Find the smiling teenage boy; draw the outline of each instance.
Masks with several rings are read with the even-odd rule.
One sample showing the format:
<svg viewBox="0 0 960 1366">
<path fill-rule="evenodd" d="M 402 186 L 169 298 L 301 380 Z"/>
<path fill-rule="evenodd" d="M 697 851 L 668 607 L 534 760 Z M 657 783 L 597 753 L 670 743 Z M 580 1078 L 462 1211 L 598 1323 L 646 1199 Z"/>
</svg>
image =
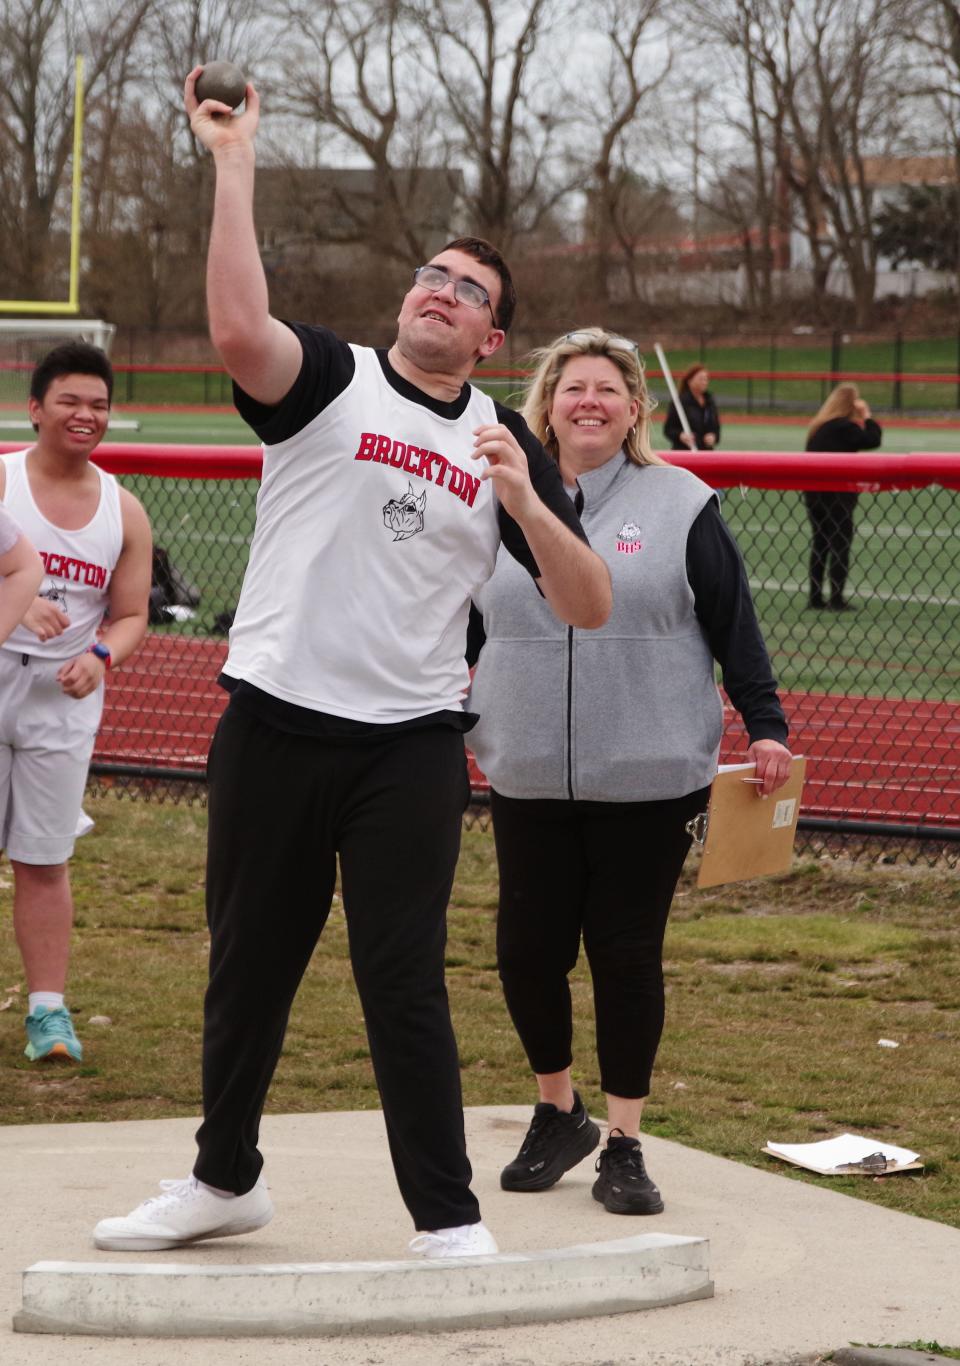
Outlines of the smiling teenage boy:
<svg viewBox="0 0 960 1366">
<path fill-rule="evenodd" d="M 417 271 L 400 309 L 397 339 L 388 351 L 350 345 L 323 328 L 272 318 L 252 213 L 258 94 L 248 85 L 244 115 L 195 96 L 196 69 L 186 80 L 186 105 L 195 134 L 214 155 L 216 182 L 206 293 L 212 339 L 234 381 L 237 407 L 265 444 L 255 533 L 222 681 L 232 695 L 210 750 L 207 904 L 211 949 L 203 1044 L 204 1116 L 193 1173 L 124 1217 L 101 1220 L 94 1237 L 100 1248 L 149 1251 L 257 1229 L 273 1215 L 258 1144 L 259 1121 L 295 994 L 329 913 L 338 859 L 351 955 L 399 1189 L 419 1234 L 410 1248 L 433 1258 L 496 1251 L 470 1187 L 457 1056 L 444 980 L 445 919 L 469 789 L 462 736 L 476 720 L 464 711 L 466 627 L 471 596 L 492 572 L 501 538 L 565 622 L 599 626 L 610 611 L 609 575 L 586 544 L 554 463 L 521 421 L 467 381 L 475 365 L 502 346 L 516 296 L 501 254 L 477 238 L 457 238 Z"/>
<path fill-rule="evenodd" d="M 39 551 L 45 572 L 39 593 L 0 650 L 0 837 L 14 874 L 14 926 L 29 991 L 26 1056 L 33 1061 L 57 1059 L 80 1061 L 83 1052 L 64 998 L 73 912 L 68 866 L 77 833 L 86 825 L 81 809 L 88 765 L 102 711 L 106 671 L 129 657 L 145 636 L 151 568 L 151 532 L 139 502 L 89 460 L 106 431 L 112 392 L 112 370 L 103 351 L 82 342 L 69 342 L 53 350 L 35 366 L 27 409 L 38 438 L 30 448 L 0 456 L 0 499 Z"/>
</svg>

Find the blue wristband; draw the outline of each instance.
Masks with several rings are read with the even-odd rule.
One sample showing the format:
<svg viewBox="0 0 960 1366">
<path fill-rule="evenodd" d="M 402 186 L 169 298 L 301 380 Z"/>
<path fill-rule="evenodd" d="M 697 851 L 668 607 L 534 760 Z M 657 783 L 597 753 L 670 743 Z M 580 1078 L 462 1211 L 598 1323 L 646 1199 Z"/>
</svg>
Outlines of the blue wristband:
<svg viewBox="0 0 960 1366">
<path fill-rule="evenodd" d="M 88 647 L 88 652 L 93 654 L 104 663 L 106 669 L 110 669 L 112 662 L 112 657 L 110 649 L 104 644 L 97 642 Z"/>
</svg>

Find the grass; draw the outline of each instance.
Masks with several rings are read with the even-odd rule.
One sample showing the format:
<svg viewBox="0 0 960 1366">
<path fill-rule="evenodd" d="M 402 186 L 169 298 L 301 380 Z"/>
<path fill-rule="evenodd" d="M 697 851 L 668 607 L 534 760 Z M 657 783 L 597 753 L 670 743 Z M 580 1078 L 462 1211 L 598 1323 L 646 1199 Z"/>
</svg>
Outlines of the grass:
<svg viewBox="0 0 960 1366">
<path fill-rule="evenodd" d="M 894 1344 L 863 1344 L 855 1342 L 850 1342 L 852 1347 L 866 1346 L 872 1348 L 879 1348 L 883 1350 L 892 1350 L 910 1351 L 931 1354 L 949 1359 L 960 1360 L 960 1347 L 954 1347 L 944 1346 L 935 1341 L 931 1341 L 918 1339 Z M 822 1360 L 827 1361 L 834 1361 L 834 1353 L 830 1353 Z"/>
<path fill-rule="evenodd" d="M 645 1124 L 654 1133 L 733 1159 L 960 1227 L 960 1103 L 955 1082 L 960 1029 L 960 885 L 948 870 L 852 865 L 806 858 L 785 876 L 700 893 L 687 875 L 677 896 L 666 949 L 667 1026 Z M 4 1073 L 0 1122 L 13 1124 L 191 1115 L 199 1111 L 199 1041 L 207 943 L 202 904 L 205 813 L 201 808 L 123 801 L 107 795 L 88 802 L 97 830 L 79 843 L 73 866 L 77 916 L 69 996 L 87 1049 L 82 1068 L 37 1069 L 22 1057 L 23 980 L 11 933 L 0 941 L 0 1033 L 0 1065 Z M 448 979 L 460 1044 L 466 1104 L 530 1103 L 528 1071 L 502 1001 L 494 960 L 495 870 L 491 835 L 478 829 L 466 832 L 449 916 Z M 343 909 L 336 903 L 299 996 L 269 1103 L 273 1113 L 373 1107 L 378 1104 L 348 959 Z M 927 1166 L 923 1174 L 885 1178 L 821 1178 L 774 1164 L 759 1151 L 765 1141 L 810 1142 L 848 1129 L 918 1150 Z M 577 1083 L 592 1108 L 600 1109 L 588 975 L 581 964 L 572 982 L 577 1022 Z M 0 894 L 9 904 L 9 870 L 3 867 Z M 899 1042 L 896 1050 L 876 1046 L 881 1036 Z M 107 1026 L 88 1023 L 92 1016 L 109 1016 Z"/>
</svg>

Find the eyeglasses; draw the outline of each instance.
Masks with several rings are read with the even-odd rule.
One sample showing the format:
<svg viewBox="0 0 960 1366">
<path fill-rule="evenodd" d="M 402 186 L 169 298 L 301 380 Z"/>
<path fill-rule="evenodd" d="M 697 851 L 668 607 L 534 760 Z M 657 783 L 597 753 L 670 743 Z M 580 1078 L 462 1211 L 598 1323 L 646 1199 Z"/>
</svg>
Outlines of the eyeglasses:
<svg viewBox="0 0 960 1366">
<path fill-rule="evenodd" d="M 576 345 L 599 347 L 604 349 L 625 352 L 633 355 L 638 353 L 639 347 L 637 343 L 622 336 L 608 335 L 598 335 L 594 332 L 582 331 L 575 331 L 566 334 L 563 340 Z"/>
<path fill-rule="evenodd" d="M 497 323 L 488 292 L 481 285 L 466 279 L 454 280 L 444 267 L 429 264 L 417 268 L 414 273 L 415 283 L 432 292 L 439 292 L 448 283 L 452 282 L 454 286 L 454 295 L 457 301 L 471 308 L 479 309 L 486 305 L 489 309 L 495 327 Z"/>
</svg>

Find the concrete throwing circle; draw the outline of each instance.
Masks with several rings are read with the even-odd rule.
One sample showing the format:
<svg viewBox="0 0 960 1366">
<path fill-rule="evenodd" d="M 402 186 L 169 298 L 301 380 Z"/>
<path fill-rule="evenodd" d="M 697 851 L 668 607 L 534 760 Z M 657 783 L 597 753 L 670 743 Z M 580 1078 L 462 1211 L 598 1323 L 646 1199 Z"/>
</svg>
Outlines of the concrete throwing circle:
<svg viewBox="0 0 960 1366">
<path fill-rule="evenodd" d="M 33 1333 L 174 1337 L 315 1336 L 501 1326 L 630 1312 L 711 1297 L 707 1239 L 653 1233 L 547 1251 L 416 1261 L 333 1262 L 230 1266 L 132 1262 L 37 1262 L 23 1273 L 22 1307 L 12 1321 L 15 1331 Z"/>
</svg>

